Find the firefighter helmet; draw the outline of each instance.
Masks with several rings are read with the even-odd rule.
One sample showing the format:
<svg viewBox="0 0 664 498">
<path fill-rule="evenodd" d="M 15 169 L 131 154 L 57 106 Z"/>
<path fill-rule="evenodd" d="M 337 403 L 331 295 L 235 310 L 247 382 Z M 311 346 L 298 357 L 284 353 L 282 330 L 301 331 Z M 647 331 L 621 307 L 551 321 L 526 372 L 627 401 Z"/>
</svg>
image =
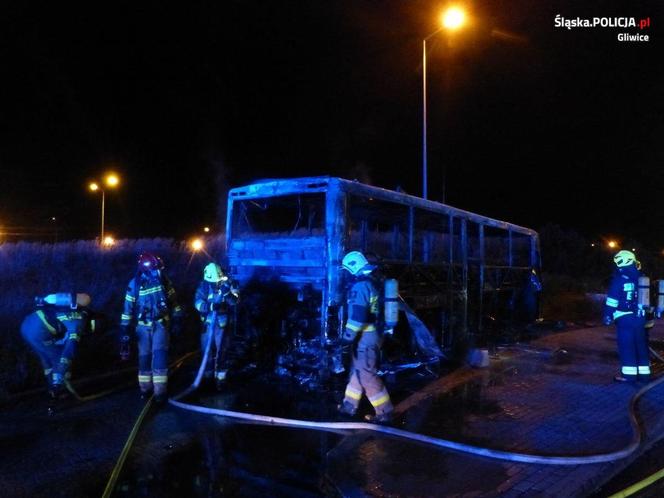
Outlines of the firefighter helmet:
<svg viewBox="0 0 664 498">
<path fill-rule="evenodd" d="M 365 256 L 360 251 L 351 251 L 345 255 L 342 261 L 342 268 L 346 270 L 355 276 L 361 273 L 367 274 L 374 270 L 374 266 L 369 264 Z"/>
<path fill-rule="evenodd" d="M 224 273 L 220 265 L 213 262 L 210 262 L 204 269 L 204 280 L 211 283 L 216 283 L 228 280 L 228 277 Z"/>
<path fill-rule="evenodd" d="M 618 268 L 626 267 L 637 262 L 636 257 L 634 253 L 630 251 L 626 250 L 620 250 L 614 257 L 614 262 Z"/>
<path fill-rule="evenodd" d="M 158 270 L 162 270 L 164 267 L 163 261 L 159 257 L 147 252 L 141 254 L 138 259 L 138 267 L 139 271 L 145 272 L 149 271 Z"/>
</svg>

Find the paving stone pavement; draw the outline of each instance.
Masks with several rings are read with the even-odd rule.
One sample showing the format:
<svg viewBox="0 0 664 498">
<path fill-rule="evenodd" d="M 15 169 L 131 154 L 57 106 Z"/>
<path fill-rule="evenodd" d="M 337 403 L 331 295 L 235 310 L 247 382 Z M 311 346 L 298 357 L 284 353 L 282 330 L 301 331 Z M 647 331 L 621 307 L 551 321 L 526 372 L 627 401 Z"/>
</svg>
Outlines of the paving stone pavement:
<svg viewBox="0 0 664 498">
<path fill-rule="evenodd" d="M 629 400 L 643 385 L 615 382 L 612 377 L 619 371 L 614 327 L 594 327 L 551 334 L 524 344 L 501 348 L 488 369 L 478 370 L 462 368 L 436 381 L 397 406 L 401 428 L 441 438 L 501 450 L 546 455 L 575 456 L 614 452 L 628 445 L 633 437 L 628 415 Z M 345 496 L 400 496 L 517 497 L 582 497 L 590 494 L 624 468 L 664 435 L 664 383 L 653 388 L 641 398 L 636 409 L 646 431 L 642 445 L 629 457 L 607 463 L 566 466 L 516 463 L 434 448 L 403 441 L 364 434 L 349 437 L 328 455 L 328 478 Z M 651 344 L 657 344 L 664 336 L 664 326 L 658 323 L 651 333 Z M 663 373 L 664 367 L 653 360 L 655 378 Z"/>
</svg>

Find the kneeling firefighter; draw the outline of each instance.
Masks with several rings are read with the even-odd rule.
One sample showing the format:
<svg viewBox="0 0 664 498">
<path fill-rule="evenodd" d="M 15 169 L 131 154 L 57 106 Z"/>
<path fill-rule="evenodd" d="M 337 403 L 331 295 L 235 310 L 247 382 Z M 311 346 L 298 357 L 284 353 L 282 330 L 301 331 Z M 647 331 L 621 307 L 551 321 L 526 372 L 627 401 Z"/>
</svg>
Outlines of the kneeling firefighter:
<svg viewBox="0 0 664 498">
<path fill-rule="evenodd" d="M 221 388 L 226 378 L 228 367 L 226 362 L 227 350 L 230 346 L 230 334 L 224 334 L 228 321 L 228 314 L 231 307 L 236 305 L 239 299 L 239 287 L 236 281 L 230 281 L 218 264 L 211 262 L 204 268 L 203 279 L 196 291 L 194 305 L 199 314 L 204 325 L 204 329 L 201 335 L 201 347 L 204 351 L 211 334 L 213 341 L 214 354 L 209 354 L 204 377 L 209 378 L 214 377 L 217 389 Z"/>
<path fill-rule="evenodd" d="M 121 318 L 121 358 L 126 361 L 129 357 L 129 345 L 131 329 L 134 324 L 138 343 L 139 367 L 138 380 L 142 398 L 148 397 L 153 390 L 157 402 L 165 402 L 168 379 L 168 352 L 171 332 L 175 337 L 181 332 L 183 312 L 177 301 L 175 291 L 170 281 L 164 272 L 164 266 L 161 259 L 151 253 L 144 253 L 139 256 L 136 276 L 129 282 L 126 292 L 123 312 Z"/>
<path fill-rule="evenodd" d="M 25 317 L 20 327 L 21 335 L 39 357 L 48 386 L 50 396 L 56 398 L 63 392 L 65 382 L 69 378 L 71 364 L 76 354 L 81 335 L 88 329 L 94 332 L 95 322 L 91 318 L 91 313 L 88 307 L 91 301 L 90 295 L 82 293 L 56 293 L 41 297 L 35 298 L 35 310 Z"/>
<path fill-rule="evenodd" d="M 342 261 L 342 268 L 350 273 L 354 280 L 347 296 L 348 316 L 342 341 L 352 345 L 352 363 L 349 382 L 346 387 L 344 399 L 339 409 L 342 414 L 355 415 L 363 394 L 365 394 L 375 410 L 375 416 L 365 416 L 367 420 L 379 423 L 390 423 L 393 409 L 389 394 L 382 380 L 377 374 L 378 361 L 384 332 L 379 324 L 379 305 L 380 293 L 378 284 L 372 276 L 375 266 L 369 264 L 364 255 L 358 251 L 352 251 L 345 255 Z"/>
<path fill-rule="evenodd" d="M 605 304 L 603 321 L 605 325 L 616 324 L 619 356 L 621 365 L 621 372 L 613 378 L 618 381 L 648 380 L 651 372 L 650 368 L 646 329 L 646 311 L 649 307 L 649 303 L 638 303 L 639 280 L 644 278 L 640 271 L 640 265 L 632 251 L 622 250 L 613 257 L 616 268 L 609 287 Z"/>
</svg>

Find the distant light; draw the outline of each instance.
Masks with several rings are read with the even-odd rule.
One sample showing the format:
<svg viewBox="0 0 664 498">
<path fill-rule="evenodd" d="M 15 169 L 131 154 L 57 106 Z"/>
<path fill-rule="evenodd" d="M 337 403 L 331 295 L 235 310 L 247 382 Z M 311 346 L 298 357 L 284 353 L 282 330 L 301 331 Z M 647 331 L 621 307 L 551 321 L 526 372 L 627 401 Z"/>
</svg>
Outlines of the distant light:
<svg viewBox="0 0 664 498">
<path fill-rule="evenodd" d="M 632 252 L 636 252 L 636 249 L 634 248 L 632 248 Z"/>
<path fill-rule="evenodd" d="M 460 28 L 465 22 L 465 12 L 458 7 L 450 7 L 443 13 L 441 19 L 443 27 L 450 30 L 455 30 Z"/>
<path fill-rule="evenodd" d="M 199 238 L 195 238 L 197 239 L 192 240 L 190 245 L 193 251 L 199 251 L 203 249 L 204 245 L 203 241 Z"/>
<path fill-rule="evenodd" d="M 56 221 L 56 217 L 54 215 L 52 218 L 51 216 L 51 221 L 55 221 L 54 222 Z"/>
<path fill-rule="evenodd" d="M 119 183 L 119 178 L 116 174 L 112 173 L 111 173 L 106 176 L 105 180 L 106 184 L 110 187 L 116 187 Z"/>
<path fill-rule="evenodd" d="M 99 185 L 97 183 L 93 182 L 89 184 L 89 188 L 91 191 L 95 191 L 99 190 Z"/>
<path fill-rule="evenodd" d="M 612 249 L 617 247 L 617 242 L 612 240 L 609 240 L 607 244 L 609 248 L 613 248 Z"/>
<path fill-rule="evenodd" d="M 591 247 L 595 247 L 595 243 L 591 243 Z"/>
<path fill-rule="evenodd" d="M 207 233 L 210 232 L 210 228 L 206 226 L 203 230 Z"/>
<path fill-rule="evenodd" d="M 105 237 L 103 240 L 103 245 L 107 247 L 110 247 L 114 245 L 115 243 L 115 239 L 111 236 L 105 236 Z"/>
</svg>

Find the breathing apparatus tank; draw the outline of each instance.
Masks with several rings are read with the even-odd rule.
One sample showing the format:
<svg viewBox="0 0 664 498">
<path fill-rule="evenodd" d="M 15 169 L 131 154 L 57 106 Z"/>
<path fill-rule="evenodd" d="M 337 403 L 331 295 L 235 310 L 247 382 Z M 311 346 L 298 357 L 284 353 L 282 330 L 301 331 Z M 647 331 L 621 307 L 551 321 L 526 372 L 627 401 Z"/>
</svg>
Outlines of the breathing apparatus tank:
<svg viewBox="0 0 664 498">
<path fill-rule="evenodd" d="M 58 307 L 68 307 L 72 309 L 76 309 L 79 306 L 85 307 L 89 305 L 91 300 L 89 295 L 84 293 L 67 293 L 62 292 L 50 294 L 42 297 L 35 298 L 35 301 L 38 306 L 42 305 L 50 305 Z"/>
<path fill-rule="evenodd" d="M 658 319 L 659 317 L 660 319 L 664 310 L 664 280 L 658 280 L 657 283 L 658 292 L 657 295 L 657 308 L 656 310 Z"/>
<path fill-rule="evenodd" d="M 384 320 L 386 329 L 392 329 L 397 325 L 398 321 L 399 306 L 398 301 L 398 281 L 395 279 L 386 279 L 384 285 Z"/>
<path fill-rule="evenodd" d="M 649 277 L 645 276 L 640 276 L 638 279 L 638 292 L 637 296 L 638 304 L 640 309 L 645 309 L 650 307 L 650 282 Z"/>
<path fill-rule="evenodd" d="M 648 276 L 641 276 L 638 280 L 638 291 L 637 295 L 639 314 L 645 317 L 645 328 L 650 330 L 654 325 L 654 310 L 650 303 L 650 281 Z"/>
</svg>

